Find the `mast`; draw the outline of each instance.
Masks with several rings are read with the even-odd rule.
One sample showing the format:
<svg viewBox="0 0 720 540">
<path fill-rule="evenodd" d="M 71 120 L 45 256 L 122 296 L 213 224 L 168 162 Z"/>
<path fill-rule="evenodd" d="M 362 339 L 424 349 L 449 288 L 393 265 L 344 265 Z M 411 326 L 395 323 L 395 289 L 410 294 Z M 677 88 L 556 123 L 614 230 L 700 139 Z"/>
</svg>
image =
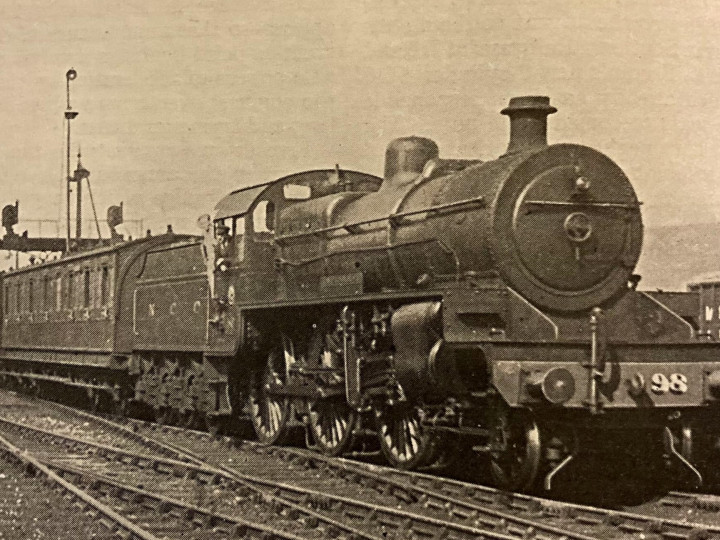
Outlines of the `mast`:
<svg viewBox="0 0 720 540">
<path fill-rule="evenodd" d="M 71 122 L 79 113 L 72 110 L 70 99 L 70 81 L 77 77 L 77 72 L 72 68 L 66 72 L 66 86 L 67 108 L 64 114 L 66 120 L 67 126 L 66 163 L 66 242 L 66 252 L 70 252 L 71 236 L 71 183 L 75 180 L 70 173 Z M 76 236 L 79 240 L 81 236 L 81 191 L 80 182 L 78 182 L 77 189 L 77 201 Z"/>
<path fill-rule="evenodd" d="M 66 123 L 66 136 L 65 177 L 63 181 L 66 197 L 66 233 L 65 238 L 47 237 L 29 237 L 27 230 L 19 234 L 13 229 L 19 222 L 19 203 L 5 205 L 2 209 L 1 224 L 6 233 L 0 238 L 0 251 L 6 250 L 20 252 L 39 251 L 68 253 L 71 249 L 88 249 L 102 244 L 102 238 L 89 180 L 90 171 L 83 167 L 79 150 L 76 171 L 71 172 L 70 156 L 71 144 L 71 122 L 79 113 L 72 109 L 70 99 L 70 82 L 77 77 L 77 72 L 72 68 L 66 72 L 66 97 L 67 101 L 64 116 Z M 81 189 L 83 179 L 88 181 L 88 190 L 98 233 L 98 239 L 90 238 L 82 238 Z M 72 239 L 71 216 L 71 196 L 73 182 L 77 187 L 77 198 L 76 237 Z M 113 207 L 111 231 L 115 242 L 122 241 L 122 236 L 115 232 L 114 227 L 122 222 L 122 202 L 120 207 Z"/>
</svg>

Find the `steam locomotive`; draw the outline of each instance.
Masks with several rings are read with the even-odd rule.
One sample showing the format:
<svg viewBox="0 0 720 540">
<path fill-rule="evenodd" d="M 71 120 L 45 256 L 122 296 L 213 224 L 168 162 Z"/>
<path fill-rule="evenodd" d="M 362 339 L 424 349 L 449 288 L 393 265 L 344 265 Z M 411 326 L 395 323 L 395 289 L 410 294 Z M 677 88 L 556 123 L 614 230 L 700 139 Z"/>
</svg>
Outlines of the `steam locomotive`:
<svg viewBox="0 0 720 540">
<path fill-rule="evenodd" d="M 440 158 L 436 143 L 421 137 L 398 138 L 387 147 L 384 178 L 340 168 L 302 172 L 230 193 L 217 204 L 213 215 L 200 218 L 201 236 L 166 234 L 71 253 L 57 260 L 10 271 L 2 277 L 3 310 L 0 376 L 6 382 L 53 392 L 75 389 L 94 404 L 126 411 L 130 406 L 151 409 L 159 421 L 221 429 L 232 419 L 249 418 L 261 443 L 284 444 L 301 431 L 321 451 L 336 456 L 374 440 L 390 464 L 407 469 L 434 465 L 460 445 L 488 457 L 490 475 L 502 488 L 523 490 L 542 482 L 547 488 L 591 440 L 622 438 L 618 433 L 656 434 L 664 452 L 698 482 L 715 458 L 720 412 L 720 362 L 718 344 L 698 338 L 697 321 L 660 294 L 641 293 L 633 271 L 641 251 L 643 233 L 640 204 L 630 182 L 619 166 L 595 149 L 576 144 L 547 144 L 547 116 L 557 111 L 546 96 L 513 97 L 502 113 L 510 118 L 510 140 L 506 153 L 492 161 Z"/>
</svg>

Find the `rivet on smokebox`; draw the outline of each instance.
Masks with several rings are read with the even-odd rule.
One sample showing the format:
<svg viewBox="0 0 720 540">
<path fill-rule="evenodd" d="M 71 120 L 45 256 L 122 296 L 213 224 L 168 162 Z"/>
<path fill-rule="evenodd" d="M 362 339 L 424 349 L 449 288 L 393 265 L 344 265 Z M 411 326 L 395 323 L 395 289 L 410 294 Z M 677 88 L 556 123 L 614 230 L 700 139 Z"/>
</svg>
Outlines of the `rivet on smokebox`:
<svg viewBox="0 0 720 540">
<path fill-rule="evenodd" d="M 585 177 L 579 176 L 575 181 L 575 188 L 579 191 L 586 191 L 590 188 L 591 184 L 591 181 Z"/>
</svg>

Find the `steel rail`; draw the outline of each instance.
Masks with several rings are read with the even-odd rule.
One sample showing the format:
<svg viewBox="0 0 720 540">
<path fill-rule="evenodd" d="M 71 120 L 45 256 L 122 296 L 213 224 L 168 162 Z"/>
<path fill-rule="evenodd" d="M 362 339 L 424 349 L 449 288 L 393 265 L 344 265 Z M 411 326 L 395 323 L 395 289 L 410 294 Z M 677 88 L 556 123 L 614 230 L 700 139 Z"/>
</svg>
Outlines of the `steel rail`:
<svg viewBox="0 0 720 540">
<path fill-rule="evenodd" d="M 662 531 L 663 536 L 670 539 L 720 538 L 720 526 L 661 518 L 654 516 L 551 500 L 524 494 L 506 492 L 493 488 L 416 472 L 378 466 L 341 458 L 332 458 L 304 449 L 288 447 L 267 447 L 251 441 L 242 441 L 242 445 L 290 459 L 303 459 L 334 470 L 340 475 L 350 476 L 355 475 L 364 477 L 379 485 L 389 486 L 396 490 L 399 499 L 425 500 L 427 505 L 436 508 L 452 508 L 462 512 L 485 511 L 489 506 L 503 506 L 513 511 L 540 514 L 550 518 L 558 516 L 581 524 L 596 526 L 606 524 L 618 530 L 630 533 L 640 533 L 648 531 Z M 204 432 L 190 431 L 170 426 L 164 426 L 132 419 L 122 419 L 126 422 L 154 431 L 211 440 L 211 436 Z M 231 437 L 223 437 L 228 445 L 236 444 Z M 573 533 L 563 529 L 556 529 L 571 538 Z M 512 520 L 523 518 L 504 513 Z M 531 526 L 541 527 L 531 521 Z"/>
<path fill-rule="evenodd" d="M 59 486 L 71 495 L 97 510 L 115 523 L 120 528 L 125 530 L 131 534 L 133 538 L 137 538 L 141 540 L 161 540 L 156 536 L 141 528 L 116 512 L 112 509 L 73 484 L 64 479 L 34 457 L 15 446 L 0 435 L 0 444 L 5 453 L 13 456 L 14 458 L 35 470 L 40 472 L 51 481 Z"/>
<path fill-rule="evenodd" d="M 653 516 L 553 501 L 521 494 L 503 492 L 492 488 L 420 473 L 385 468 L 340 458 L 329 458 L 303 449 L 266 447 L 249 441 L 242 441 L 241 445 L 275 455 L 286 460 L 299 459 L 322 464 L 330 470 L 335 470 L 340 477 L 353 475 L 369 479 L 377 485 L 389 486 L 398 500 L 406 502 L 422 502 L 429 508 L 450 510 L 459 516 L 471 515 L 479 509 L 486 510 L 488 506 L 503 506 L 513 511 L 542 514 L 548 517 L 561 517 L 579 523 L 595 526 L 607 524 L 625 532 L 664 531 L 663 536 L 670 538 L 720 538 L 720 528 L 703 524 L 663 519 Z M 121 431 L 135 434 L 138 429 L 146 428 L 155 433 L 169 434 L 212 442 L 218 440 L 206 433 L 130 419 L 122 418 L 126 426 L 110 420 L 102 419 L 110 427 L 119 427 Z M 176 455 L 182 455 L 184 460 L 207 463 L 201 456 L 178 445 L 145 437 L 153 446 L 163 446 Z M 218 472 L 226 476 L 230 474 L 243 476 L 238 471 L 221 466 Z M 229 437 L 220 437 L 229 446 L 237 445 L 237 440 Z M 572 531 L 555 528 L 569 538 L 574 538 Z M 96 421 L 99 417 L 82 411 L 82 416 Z M 260 480 L 260 485 L 268 480 L 245 476 L 246 481 Z M 537 522 L 530 520 L 524 526 L 537 527 Z M 510 520 L 523 519 L 509 514 Z M 77 410 L 67 407 L 72 413 Z M 244 479 L 235 477 L 236 482 Z"/>
<path fill-rule="evenodd" d="M 441 509 L 453 517 L 460 517 L 473 520 L 478 526 L 483 524 L 482 516 L 489 520 L 484 525 L 507 530 L 510 529 L 521 538 L 532 538 L 543 532 L 545 538 L 588 540 L 597 538 L 530 519 L 520 517 L 514 514 L 490 508 L 484 505 L 470 503 L 435 491 L 393 481 L 382 474 L 359 469 L 350 472 L 371 479 L 379 485 L 392 485 L 395 490 L 394 495 L 399 501 L 412 504 L 420 504 L 427 508 Z M 273 482 L 243 473 L 226 465 L 212 464 L 227 475 L 240 482 L 258 485 L 272 486 L 276 489 L 284 489 L 298 494 L 302 492 L 303 496 L 316 496 L 317 492 L 294 486 Z M 259 445 L 253 445 L 255 449 L 268 450 L 277 454 L 288 450 L 289 454 L 301 455 L 303 458 L 316 459 L 337 470 L 337 463 L 334 459 L 298 449 L 270 448 Z M 183 429 L 142 422 L 147 426 L 166 433 L 187 433 Z M 346 504 L 346 499 L 336 495 L 322 494 L 326 500 Z M 371 511 L 380 509 L 367 506 L 361 501 L 351 500 L 357 505 Z M 425 517 L 408 512 L 407 518 Z M 448 529 L 453 530 L 454 522 L 445 522 Z M 202 432 L 191 432 L 200 437 L 209 436 Z M 226 437 L 226 443 L 233 445 L 233 440 Z M 529 535 L 528 531 L 536 531 Z"/>
<path fill-rule="evenodd" d="M 151 491 L 147 489 L 128 485 L 106 476 L 85 471 L 74 467 L 53 462 L 48 464 L 49 468 L 57 470 L 62 475 L 68 475 L 74 477 L 76 481 L 81 482 L 93 490 L 100 491 L 102 486 L 109 488 L 103 495 L 112 494 L 121 499 L 123 494 L 132 494 L 133 503 L 139 504 L 148 499 L 155 501 L 158 511 L 165 514 L 169 513 L 171 507 L 181 511 L 184 518 L 198 525 L 216 527 L 220 521 L 232 526 L 231 530 L 225 532 L 238 538 L 246 537 L 250 529 L 262 534 L 261 538 L 266 538 L 292 540 L 307 540 L 306 538 L 283 530 L 234 516 L 214 511 L 208 508 L 189 503 Z M 198 520 L 198 515 L 203 518 Z"/>
<path fill-rule="evenodd" d="M 717 494 L 705 493 L 698 493 L 671 491 L 658 501 L 659 505 L 681 508 L 685 508 L 690 507 L 713 512 L 720 512 L 720 498 Z"/>
<path fill-rule="evenodd" d="M 656 531 L 666 538 L 695 540 L 714 538 L 720 539 L 720 527 L 701 523 L 660 518 L 655 516 L 551 500 L 525 494 L 506 492 L 491 487 L 478 485 L 421 473 L 375 466 L 338 457 L 352 474 L 359 473 L 364 469 L 373 474 L 375 478 L 384 478 L 388 481 L 398 480 L 398 485 L 413 489 L 422 496 L 435 496 L 446 504 L 465 505 L 470 508 L 488 505 L 503 505 L 514 510 L 530 513 L 541 513 L 548 516 L 559 516 L 589 525 L 607 524 L 625 532 L 637 533 Z M 276 452 L 295 452 L 297 449 L 314 457 L 313 453 L 298 449 L 280 448 Z"/>
<path fill-rule="evenodd" d="M 107 428 L 122 434 L 151 449 L 166 455 L 173 456 L 177 459 L 190 461 L 199 464 L 203 464 L 204 460 L 197 456 L 191 454 L 178 447 L 174 447 L 146 436 L 126 426 L 115 421 L 62 404 L 46 400 L 41 400 L 43 403 L 55 408 L 101 424 Z"/>
<path fill-rule="evenodd" d="M 176 460 L 169 458 L 138 453 L 131 450 L 113 447 L 67 435 L 56 433 L 37 427 L 1 418 L 0 423 L 13 429 L 37 435 L 43 438 L 53 438 L 63 440 L 73 447 L 85 446 L 94 450 L 96 454 L 109 460 L 113 458 L 120 462 L 146 469 L 150 469 L 161 474 L 174 475 L 181 472 L 185 475 L 189 473 L 203 479 L 208 484 L 216 484 L 222 478 L 235 482 L 240 486 L 252 490 L 265 499 L 289 508 L 296 512 L 300 512 L 339 530 L 346 532 L 358 539 L 377 540 L 381 539 L 362 530 L 351 526 L 325 513 L 317 511 L 300 504 L 259 488 L 253 483 L 243 481 L 228 475 L 226 471 L 206 464 L 199 464 Z M 43 461 L 53 467 L 68 467 L 58 461 L 48 459 Z M 487 536 L 487 539 L 512 540 L 512 537 L 498 536 Z M 263 479 L 250 477 L 258 483 Z"/>
<path fill-rule="evenodd" d="M 217 484 L 220 477 L 255 492 L 267 499 L 297 511 L 305 513 L 334 527 L 361 538 L 375 539 L 376 537 L 346 523 L 348 518 L 359 519 L 366 526 L 376 522 L 384 526 L 391 526 L 402 532 L 417 529 L 431 532 L 433 537 L 441 537 L 452 532 L 453 538 L 465 539 L 485 538 L 489 540 L 509 540 L 522 538 L 593 540 L 598 537 L 581 534 L 518 517 L 511 514 L 481 507 L 468 512 L 453 506 L 443 508 L 453 518 L 462 518 L 462 523 L 435 518 L 412 512 L 370 503 L 269 480 L 240 472 L 230 467 L 205 464 L 201 466 L 188 462 L 146 455 L 62 434 L 54 433 L 44 429 L 0 418 L 0 424 L 45 438 L 51 437 L 65 441 L 74 447 L 81 445 L 95 449 L 99 456 L 124 462 L 127 458 L 134 466 L 151 469 L 158 473 L 203 475 L 205 482 Z M 68 467 L 56 460 L 49 459 L 44 462 L 53 467 Z M 333 513 L 342 515 L 342 520 L 335 519 Z M 418 498 L 417 503 L 426 507 L 422 500 Z"/>
<path fill-rule="evenodd" d="M 52 401 L 39 398 L 29 398 L 30 402 L 36 402 L 40 404 L 76 417 L 82 418 L 88 421 L 101 425 L 107 429 L 118 433 L 147 448 L 166 456 L 181 460 L 185 460 L 201 464 L 205 462 L 203 460 L 189 453 L 178 447 L 174 447 L 157 441 L 140 433 L 136 430 L 102 416 L 94 414 L 66 405 Z M 0 416 L 0 421 L 5 420 Z"/>
</svg>

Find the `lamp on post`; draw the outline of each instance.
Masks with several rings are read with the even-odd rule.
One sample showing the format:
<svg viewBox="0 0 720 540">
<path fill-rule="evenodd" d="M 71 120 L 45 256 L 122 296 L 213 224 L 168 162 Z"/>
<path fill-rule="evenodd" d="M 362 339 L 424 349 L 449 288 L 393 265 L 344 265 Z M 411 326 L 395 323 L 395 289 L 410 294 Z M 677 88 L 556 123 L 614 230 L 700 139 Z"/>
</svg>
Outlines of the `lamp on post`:
<svg viewBox="0 0 720 540">
<path fill-rule="evenodd" d="M 67 108 L 64 114 L 67 124 L 66 166 L 66 208 L 67 212 L 66 217 L 67 224 L 66 237 L 66 251 L 70 252 L 71 228 L 71 210 L 70 206 L 71 202 L 71 182 L 75 181 L 70 172 L 71 125 L 71 121 L 80 113 L 72 110 L 70 100 L 70 81 L 77 77 L 77 72 L 72 68 L 66 72 L 66 86 Z M 77 184 L 77 212 L 80 213 L 81 197 L 81 192 L 80 181 Z M 79 231 L 76 236 L 80 237 Z"/>
</svg>

